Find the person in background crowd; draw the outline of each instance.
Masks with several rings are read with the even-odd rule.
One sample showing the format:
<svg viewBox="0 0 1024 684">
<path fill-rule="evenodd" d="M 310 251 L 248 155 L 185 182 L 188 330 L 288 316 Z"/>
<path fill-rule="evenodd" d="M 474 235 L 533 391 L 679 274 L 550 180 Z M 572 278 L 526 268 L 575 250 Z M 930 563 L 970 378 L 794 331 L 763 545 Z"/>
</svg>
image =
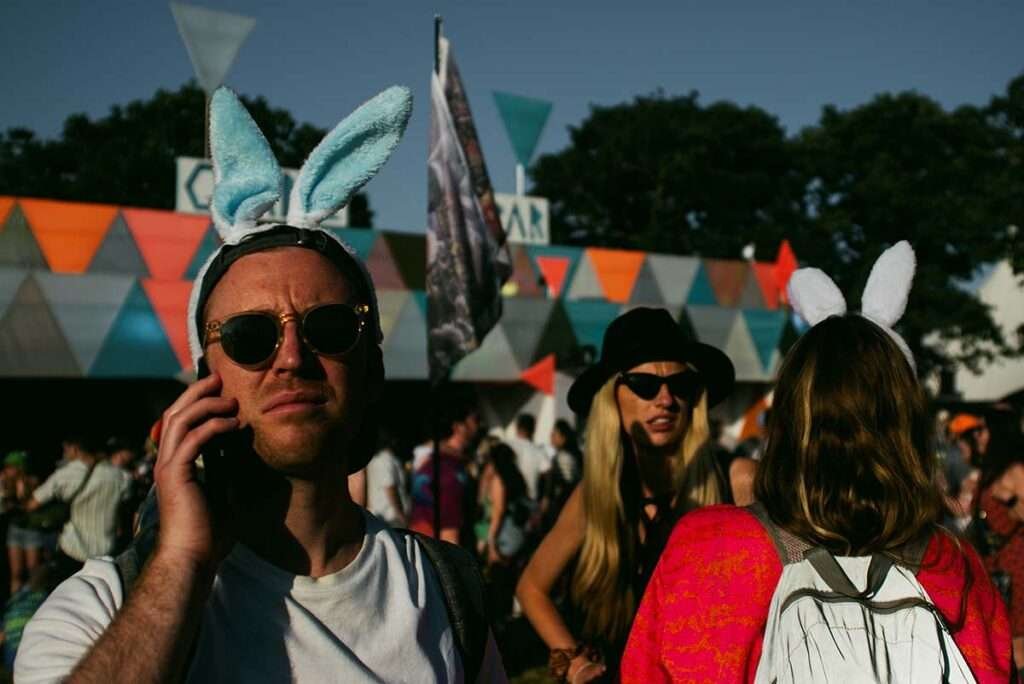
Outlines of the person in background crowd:
<svg viewBox="0 0 1024 684">
<path fill-rule="evenodd" d="M 465 515 L 467 504 L 464 498 L 468 480 L 464 465 L 475 446 L 480 426 L 479 415 L 474 403 L 468 397 L 455 397 L 435 408 L 436 422 L 434 433 L 439 435 L 440 475 L 440 539 L 456 544 L 460 544 L 460 537 L 467 522 Z M 434 537 L 434 469 L 433 457 L 424 461 L 413 475 L 412 490 L 413 505 L 410 520 L 410 529 Z"/>
<path fill-rule="evenodd" d="M 393 437 L 381 430 L 378 439 L 378 450 L 365 469 L 367 484 L 367 509 L 393 527 L 403 528 L 408 526 L 409 495 L 406 471 L 396 455 Z"/>
<path fill-rule="evenodd" d="M 1024 439 L 1021 434 L 1020 418 L 1014 411 L 1004 408 L 989 412 L 985 422 L 987 435 L 984 441 L 985 447 L 980 460 L 981 472 L 978 485 L 979 495 L 972 510 L 973 518 L 967 535 L 984 558 L 988 570 L 1001 588 L 1008 603 L 1014 658 L 1018 668 L 1024 668 Z"/>
<path fill-rule="evenodd" d="M 575 431 L 566 419 L 557 419 L 549 436 L 553 454 L 551 460 L 551 466 L 541 480 L 541 497 L 539 507 L 541 515 L 541 529 L 546 532 L 553 526 L 568 498 L 582 477 L 582 458 Z"/>
<path fill-rule="evenodd" d="M 954 416 L 949 425 L 949 434 L 960 455 L 961 460 L 968 468 L 957 486 L 958 494 L 955 504 L 955 526 L 962 531 L 970 522 L 979 482 L 981 458 L 988 446 L 989 434 L 988 428 L 983 418 L 973 414 L 961 413 Z"/>
<path fill-rule="evenodd" d="M 67 463 L 59 468 L 33 492 L 24 509 L 30 513 L 53 500 L 62 501 L 70 505 L 70 518 L 60 532 L 56 557 L 58 579 L 64 579 L 79 570 L 88 558 L 110 554 L 116 546 L 120 507 L 131 498 L 132 481 L 123 471 L 109 463 L 105 458 L 103 442 L 86 435 L 76 435 L 65 440 Z"/>
<path fill-rule="evenodd" d="M 540 491 L 539 484 L 540 478 L 550 469 L 550 460 L 544 448 L 533 441 L 536 424 L 535 417 L 528 413 L 520 413 L 516 419 L 514 429 L 514 436 L 506 440 L 507 445 L 513 450 L 516 456 L 516 464 L 522 474 L 527 487 L 528 496 L 535 501 L 539 498 Z"/>
<path fill-rule="evenodd" d="M 135 449 L 128 440 L 122 437 L 112 437 L 106 443 L 105 448 L 109 462 L 114 466 L 121 469 L 130 475 L 133 473 L 135 463 L 137 459 L 138 455 Z"/>
<path fill-rule="evenodd" d="M 577 379 L 569 392 L 569 406 L 580 416 L 587 415 L 582 484 L 571 494 L 553 529 L 542 541 L 519 582 L 517 596 L 525 614 L 551 650 L 550 668 L 557 680 L 590 681 L 606 675 L 613 679 L 636 607 L 676 519 L 688 510 L 723 501 L 723 485 L 708 446 L 708 410 L 731 392 L 735 375 L 729 358 L 716 348 L 690 340 L 669 313 L 662 309 L 636 308 L 615 319 L 605 332 L 600 360 Z M 575 559 L 576 563 L 570 594 L 582 617 L 582 625 L 574 631 L 563 619 L 551 599 L 552 586 Z"/>
<path fill-rule="evenodd" d="M 32 471 L 30 454 L 24 451 L 14 451 L 7 454 L 3 463 L 3 474 L 5 494 L 4 505 L 11 514 L 7 532 L 7 550 L 11 597 L 21 588 L 25 580 L 44 562 L 56 543 L 56 533 L 38 528 L 23 510 L 40 480 Z"/>
<path fill-rule="evenodd" d="M 679 679 L 723 684 L 773 680 L 785 671 L 788 681 L 826 681 L 821 677 L 841 672 L 847 677 L 828 681 L 938 681 L 905 678 L 907 668 L 947 666 L 947 672 L 983 683 L 1007 682 L 1011 677 L 1007 615 L 975 552 L 940 527 L 945 502 L 934 481 L 935 463 L 925 393 L 918 382 L 909 349 L 892 327 L 902 314 L 898 286 L 879 287 L 879 280 L 909 283 L 906 264 L 915 262 L 908 244 L 899 242 L 880 258 L 865 289 L 864 309 L 888 311 L 872 318 L 848 312 L 838 288 L 817 269 L 798 270 L 790 279 L 789 300 L 811 326 L 788 352 L 778 376 L 765 447 L 755 486 L 758 508 L 711 507 L 688 514 L 679 521 L 638 610 L 623 659 L 622 681 L 631 684 L 653 684 Z M 844 578 L 855 601 L 870 601 L 874 595 L 858 594 L 869 574 L 865 557 L 877 553 L 896 560 L 917 556 L 915 576 L 941 618 L 922 607 L 915 607 L 904 625 L 928 640 L 912 659 L 893 661 L 890 642 L 884 625 L 868 635 L 864 626 L 876 613 L 865 604 L 850 604 L 848 631 L 829 621 L 822 601 L 806 609 L 819 611 L 820 621 L 776 636 L 790 641 L 765 640 L 766 629 L 777 627 L 786 615 L 773 607 L 788 606 L 798 592 L 775 594 L 781 578 L 806 578 L 804 564 L 783 575 L 782 555 L 791 564 L 811 559 L 802 549 L 814 550 L 814 557 L 857 556 L 865 573 Z M 880 579 L 908 582 L 902 566 L 883 570 Z M 815 639 L 841 652 L 822 660 Z M 959 653 L 945 649 L 948 635 L 947 624 Z M 841 651 L 862 641 L 868 639 L 863 651 Z M 795 641 L 802 641 L 807 647 L 783 652 Z"/>
</svg>

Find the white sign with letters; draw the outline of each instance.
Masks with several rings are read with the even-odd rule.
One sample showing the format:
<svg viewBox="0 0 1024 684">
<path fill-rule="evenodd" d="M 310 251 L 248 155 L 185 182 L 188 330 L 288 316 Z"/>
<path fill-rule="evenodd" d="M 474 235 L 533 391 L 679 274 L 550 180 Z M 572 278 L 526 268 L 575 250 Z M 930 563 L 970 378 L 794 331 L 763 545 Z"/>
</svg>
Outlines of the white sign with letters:
<svg viewBox="0 0 1024 684">
<path fill-rule="evenodd" d="M 177 157 L 176 162 L 177 173 L 175 210 L 179 212 L 205 214 L 209 213 L 209 205 L 213 187 L 213 172 L 210 160 L 188 157 Z M 287 214 L 288 202 L 291 189 L 298 176 L 298 169 L 282 169 L 284 177 L 284 192 L 283 199 L 274 205 L 263 218 L 284 221 Z M 323 227 L 346 227 L 348 223 L 347 207 L 343 207 L 336 214 L 322 222 Z"/>
<path fill-rule="evenodd" d="M 495 193 L 495 198 L 503 228 L 510 243 L 546 245 L 550 243 L 549 218 L 549 204 L 546 198 Z"/>
</svg>

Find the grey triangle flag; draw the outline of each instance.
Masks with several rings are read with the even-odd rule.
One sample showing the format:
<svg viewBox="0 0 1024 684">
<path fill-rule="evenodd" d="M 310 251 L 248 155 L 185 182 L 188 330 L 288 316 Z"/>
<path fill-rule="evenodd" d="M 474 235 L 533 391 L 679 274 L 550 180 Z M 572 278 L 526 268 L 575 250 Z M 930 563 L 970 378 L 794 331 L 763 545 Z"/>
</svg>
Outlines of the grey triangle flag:
<svg viewBox="0 0 1024 684">
<path fill-rule="evenodd" d="M 175 2 L 171 2 L 170 7 L 201 87 L 210 95 L 222 84 L 240 49 L 256 22 L 253 18 Z"/>
</svg>

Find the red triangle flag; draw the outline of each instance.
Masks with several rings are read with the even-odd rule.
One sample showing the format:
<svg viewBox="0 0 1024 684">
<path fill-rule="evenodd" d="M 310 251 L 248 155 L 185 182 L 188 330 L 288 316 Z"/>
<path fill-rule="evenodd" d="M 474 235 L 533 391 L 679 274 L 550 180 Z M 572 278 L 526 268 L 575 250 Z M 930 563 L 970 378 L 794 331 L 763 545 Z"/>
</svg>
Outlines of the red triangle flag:
<svg viewBox="0 0 1024 684">
<path fill-rule="evenodd" d="M 543 276 L 547 286 L 548 294 L 549 298 L 557 298 L 560 294 L 565 283 L 566 276 L 570 265 L 570 260 L 565 257 L 538 256 L 535 260 L 537 266 Z"/>
<path fill-rule="evenodd" d="M 528 368 L 521 373 L 521 380 L 529 384 L 541 392 L 548 395 L 553 395 L 555 387 L 555 371 L 556 367 L 554 354 L 549 354 L 532 366 Z"/>
<path fill-rule="evenodd" d="M 786 289 L 791 276 L 798 266 L 797 260 L 788 240 L 783 240 L 780 246 L 775 266 L 775 277 L 778 290 L 782 302 L 788 303 L 788 301 Z"/>
<path fill-rule="evenodd" d="M 165 280 L 176 280 L 183 277 L 208 230 L 210 219 L 205 215 L 191 215 L 161 210 L 125 208 L 121 212 L 152 277 Z"/>
<path fill-rule="evenodd" d="M 187 323 L 187 313 L 189 296 L 192 288 L 192 281 L 184 280 L 170 280 L 142 279 L 142 286 L 163 327 L 170 345 L 183 369 L 191 369 L 191 355 L 188 342 Z"/>
</svg>

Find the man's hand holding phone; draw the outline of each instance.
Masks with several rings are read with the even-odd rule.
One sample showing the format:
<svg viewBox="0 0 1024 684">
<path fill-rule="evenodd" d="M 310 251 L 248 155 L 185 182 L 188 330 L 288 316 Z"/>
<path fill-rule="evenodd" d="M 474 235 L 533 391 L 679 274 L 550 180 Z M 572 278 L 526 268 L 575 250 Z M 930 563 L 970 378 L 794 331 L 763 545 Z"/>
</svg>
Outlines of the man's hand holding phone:
<svg viewBox="0 0 1024 684">
<path fill-rule="evenodd" d="M 198 476 L 196 460 L 210 440 L 240 428 L 237 399 L 220 397 L 221 381 L 217 374 L 211 374 L 192 384 L 163 414 L 163 424 L 154 475 L 161 525 L 156 555 L 161 557 L 191 564 L 198 570 L 212 574 L 230 548 L 230 540 L 224 530 L 224 521 L 216 519 Z"/>
</svg>

